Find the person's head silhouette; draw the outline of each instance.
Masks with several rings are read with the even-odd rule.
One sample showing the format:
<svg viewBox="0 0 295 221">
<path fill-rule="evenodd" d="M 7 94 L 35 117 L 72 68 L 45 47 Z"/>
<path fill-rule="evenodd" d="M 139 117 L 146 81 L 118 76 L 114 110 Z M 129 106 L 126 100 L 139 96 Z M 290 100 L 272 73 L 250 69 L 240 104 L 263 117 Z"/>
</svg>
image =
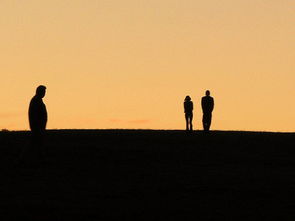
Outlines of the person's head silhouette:
<svg viewBox="0 0 295 221">
<path fill-rule="evenodd" d="M 210 91 L 208 90 L 206 90 L 206 96 L 210 96 Z"/>
<path fill-rule="evenodd" d="M 36 92 L 36 96 L 37 96 L 41 98 L 43 98 L 45 95 L 46 91 L 46 87 L 42 85 L 41 85 L 37 87 Z"/>
<path fill-rule="evenodd" d="M 191 100 L 190 96 L 186 96 L 185 99 L 185 101 L 190 101 Z"/>
</svg>

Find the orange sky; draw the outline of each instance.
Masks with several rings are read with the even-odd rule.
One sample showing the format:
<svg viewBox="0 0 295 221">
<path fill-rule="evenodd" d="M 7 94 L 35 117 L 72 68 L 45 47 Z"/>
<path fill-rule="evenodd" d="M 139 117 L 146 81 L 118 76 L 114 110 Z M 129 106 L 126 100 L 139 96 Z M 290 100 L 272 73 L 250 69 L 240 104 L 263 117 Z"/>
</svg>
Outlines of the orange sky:
<svg viewBox="0 0 295 221">
<path fill-rule="evenodd" d="M 191 95 L 195 106 L 194 117 L 194 129 L 201 129 L 201 117 L 200 100 L 206 89 L 210 89 L 216 105 L 213 115 L 212 130 L 295 131 L 295 72 L 294 64 L 295 52 L 295 2 L 290 0 L 161 0 L 56 0 L 44 1 L 36 0 L 0 0 L 0 75 L 0 129 L 20 130 L 28 129 L 27 111 L 29 102 L 39 84 L 47 85 L 47 94 L 44 100 L 47 106 L 49 117 L 48 128 L 101 128 L 183 129 L 185 125 L 183 110 L 183 101 L 186 95 Z"/>
</svg>

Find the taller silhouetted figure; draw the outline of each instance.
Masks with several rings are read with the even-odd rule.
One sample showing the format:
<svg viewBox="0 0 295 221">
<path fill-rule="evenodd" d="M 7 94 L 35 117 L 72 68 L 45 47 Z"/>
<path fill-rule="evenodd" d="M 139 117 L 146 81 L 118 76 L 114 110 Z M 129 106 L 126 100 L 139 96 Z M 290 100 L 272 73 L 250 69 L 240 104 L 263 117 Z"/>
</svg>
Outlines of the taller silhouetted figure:
<svg viewBox="0 0 295 221">
<path fill-rule="evenodd" d="M 47 119 L 47 112 L 45 104 L 44 104 L 42 99 L 45 95 L 46 91 L 46 87 L 42 85 L 41 85 L 37 87 L 35 96 L 32 98 L 29 107 L 29 119 L 30 127 L 32 134 L 32 144 L 35 145 L 42 145 L 43 137 L 44 134 L 46 129 Z"/>
<path fill-rule="evenodd" d="M 184 101 L 184 110 L 186 122 L 186 130 L 188 131 L 192 131 L 193 129 L 192 121 L 193 119 L 193 102 L 191 100 L 190 96 L 186 96 L 185 100 Z"/>
<path fill-rule="evenodd" d="M 44 149 L 42 148 L 43 144 L 44 135 L 46 130 L 47 118 L 47 112 L 45 104 L 44 104 L 42 99 L 45 95 L 46 91 L 46 87 L 42 85 L 41 85 L 37 87 L 35 96 L 31 99 L 29 107 L 28 116 L 29 114 L 29 123 L 31 131 L 31 143 L 29 147 L 23 148 L 21 154 L 20 152 L 19 160 L 18 164 L 25 164 L 34 162 L 44 155 Z"/>
<path fill-rule="evenodd" d="M 202 97 L 201 106 L 202 104 L 203 115 L 203 119 L 202 119 L 204 131 L 209 131 L 210 129 L 211 122 L 212 116 L 212 112 L 214 108 L 214 101 L 213 97 L 210 96 L 210 92 L 208 89 L 206 92 L 206 96 Z"/>
</svg>

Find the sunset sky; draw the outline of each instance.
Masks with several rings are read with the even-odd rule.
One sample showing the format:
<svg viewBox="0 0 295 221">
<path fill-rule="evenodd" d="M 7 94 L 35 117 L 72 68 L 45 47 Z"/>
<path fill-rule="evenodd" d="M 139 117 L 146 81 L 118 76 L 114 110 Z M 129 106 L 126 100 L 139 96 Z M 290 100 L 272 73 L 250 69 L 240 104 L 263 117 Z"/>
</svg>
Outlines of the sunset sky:
<svg viewBox="0 0 295 221">
<path fill-rule="evenodd" d="M 48 112 L 48 129 L 80 128 L 99 129 L 113 128 L 168 129 L 185 129 L 185 123 L 183 109 L 183 101 L 186 95 L 190 95 L 194 103 L 194 129 L 201 129 L 201 112 L 200 101 L 206 89 L 210 90 L 215 102 L 212 125 L 212 130 L 295 131 L 295 0 L 124 0 L 0 0 L 0 129 L 19 130 L 28 130 L 28 106 L 37 86 L 41 84 L 46 85 L 47 93 L 44 99 Z"/>
</svg>

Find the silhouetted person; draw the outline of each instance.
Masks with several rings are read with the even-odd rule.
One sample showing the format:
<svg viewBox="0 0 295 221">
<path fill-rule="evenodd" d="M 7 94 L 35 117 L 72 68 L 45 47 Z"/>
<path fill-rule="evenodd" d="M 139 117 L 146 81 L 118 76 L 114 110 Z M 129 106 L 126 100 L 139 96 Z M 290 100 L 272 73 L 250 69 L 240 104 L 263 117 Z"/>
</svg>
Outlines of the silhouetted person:
<svg viewBox="0 0 295 221">
<path fill-rule="evenodd" d="M 42 99 L 45 95 L 46 91 L 46 87 L 42 85 L 41 85 L 37 87 L 35 96 L 32 98 L 30 103 L 29 110 L 29 118 L 30 128 L 32 132 L 33 133 L 40 134 L 44 133 L 46 129 L 47 119 L 47 112 L 45 104 L 44 104 Z"/>
<path fill-rule="evenodd" d="M 31 143 L 29 147 L 24 148 L 20 154 L 17 164 L 22 164 L 33 163 L 28 161 L 34 161 L 38 160 L 39 157 L 42 157 L 43 153 L 44 150 L 42 149 L 44 136 L 45 135 L 47 120 L 47 112 L 45 104 L 44 104 L 42 99 L 45 95 L 46 91 L 46 87 L 42 85 L 41 85 L 37 87 L 35 96 L 31 99 L 28 112 L 30 129 L 31 129 Z"/>
<path fill-rule="evenodd" d="M 203 119 L 202 119 L 204 131 L 209 131 L 210 129 L 211 122 L 212 116 L 212 112 L 214 108 L 214 101 L 213 97 L 210 96 L 210 92 L 208 89 L 206 92 L 206 96 L 202 97 L 201 106 L 202 104 L 203 115 Z"/>
<path fill-rule="evenodd" d="M 42 99 L 45 95 L 46 91 L 46 87 L 42 85 L 41 85 L 37 87 L 35 96 L 32 98 L 29 107 L 29 122 L 32 135 L 31 145 L 34 152 L 40 154 L 41 152 L 40 148 L 43 144 L 44 135 L 46 130 L 47 118 L 47 112 L 45 104 L 44 104 Z"/>
<path fill-rule="evenodd" d="M 185 100 L 184 101 L 184 110 L 186 122 L 186 130 L 188 131 L 192 131 L 193 129 L 192 123 L 193 117 L 193 102 L 191 100 L 190 96 L 186 96 Z"/>
</svg>

